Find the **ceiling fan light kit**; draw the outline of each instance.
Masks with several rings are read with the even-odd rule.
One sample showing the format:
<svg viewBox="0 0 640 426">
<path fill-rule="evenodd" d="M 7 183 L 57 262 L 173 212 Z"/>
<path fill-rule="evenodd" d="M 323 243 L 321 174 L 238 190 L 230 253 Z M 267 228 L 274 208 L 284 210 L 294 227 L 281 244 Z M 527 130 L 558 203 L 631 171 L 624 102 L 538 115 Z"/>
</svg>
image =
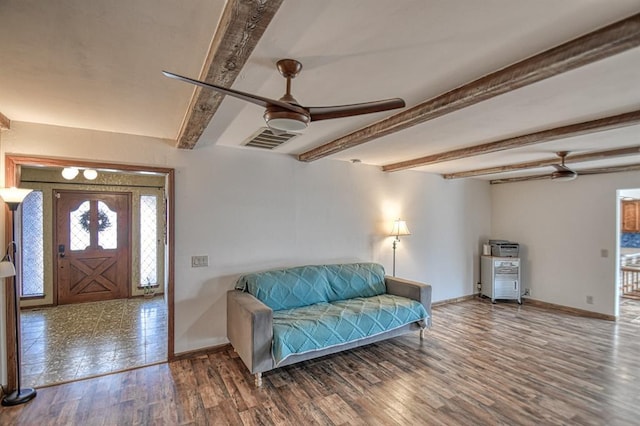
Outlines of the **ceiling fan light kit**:
<svg viewBox="0 0 640 426">
<path fill-rule="evenodd" d="M 269 107 L 265 112 L 263 117 L 268 127 L 272 129 L 288 132 L 299 132 L 306 129 L 310 120 L 309 116 L 301 113 L 273 108 Z"/>
<path fill-rule="evenodd" d="M 578 175 L 573 171 L 570 170 L 566 171 L 556 171 L 552 173 L 551 178 L 552 180 L 560 182 L 569 181 L 576 179 Z"/>
</svg>

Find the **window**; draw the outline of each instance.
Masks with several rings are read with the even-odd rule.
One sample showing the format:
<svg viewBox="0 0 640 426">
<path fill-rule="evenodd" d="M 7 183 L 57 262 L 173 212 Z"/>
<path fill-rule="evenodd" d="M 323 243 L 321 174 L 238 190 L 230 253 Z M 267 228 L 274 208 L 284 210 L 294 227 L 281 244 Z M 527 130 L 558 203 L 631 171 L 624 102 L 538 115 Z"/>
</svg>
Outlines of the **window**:
<svg viewBox="0 0 640 426">
<path fill-rule="evenodd" d="M 117 220 L 117 213 L 109 208 L 104 202 L 98 200 L 98 245 L 104 249 L 117 249 L 117 231 L 118 227 Z"/>
<path fill-rule="evenodd" d="M 90 222 L 90 201 L 85 201 L 79 205 L 77 209 L 70 212 L 69 225 L 70 223 L 70 250 L 85 250 L 90 244 L 90 230 L 89 226 Z"/>
<path fill-rule="evenodd" d="M 141 195 L 140 200 L 140 285 L 144 287 L 157 285 L 158 281 L 158 230 L 157 226 L 158 208 L 158 197 L 154 195 Z"/>
<path fill-rule="evenodd" d="M 33 191 L 27 195 L 22 204 L 22 248 L 21 252 L 22 264 L 22 279 L 20 289 L 21 296 L 40 296 L 44 294 L 44 264 L 43 221 L 43 195 L 42 191 Z"/>
</svg>

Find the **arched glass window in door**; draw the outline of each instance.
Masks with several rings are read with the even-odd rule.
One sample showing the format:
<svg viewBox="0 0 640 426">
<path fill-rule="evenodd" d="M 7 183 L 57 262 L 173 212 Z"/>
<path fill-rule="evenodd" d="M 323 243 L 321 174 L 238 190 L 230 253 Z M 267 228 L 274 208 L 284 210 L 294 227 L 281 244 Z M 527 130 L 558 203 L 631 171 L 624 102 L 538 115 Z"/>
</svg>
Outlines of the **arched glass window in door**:
<svg viewBox="0 0 640 426">
<path fill-rule="evenodd" d="M 80 251 L 85 250 L 91 246 L 92 242 L 91 233 L 97 233 L 97 245 L 103 249 L 118 249 L 118 244 L 117 237 L 118 217 L 117 212 L 111 210 L 107 204 L 101 201 L 97 201 L 97 213 L 91 210 L 96 208 L 96 202 L 84 201 L 74 210 L 69 213 L 70 219 L 70 226 L 69 230 L 70 234 L 70 250 L 75 251 Z M 97 217 L 97 224 L 92 224 L 93 219 Z"/>
<path fill-rule="evenodd" d="M 117 249 L 117 213 L 109 208 L 107 204 L 99 200 L 98 205 L 98 245 L 104 249 Z"/>
<path fill-rule="evenodd" d="M 90 216 L 90 201 L 84 201 L 77 209 L 70 212 L 69 214 L 70 218 L 69 223 L 70 250 L 85 250 L 90 244 L 90 234 L 89 230 Z"/>
</svg>

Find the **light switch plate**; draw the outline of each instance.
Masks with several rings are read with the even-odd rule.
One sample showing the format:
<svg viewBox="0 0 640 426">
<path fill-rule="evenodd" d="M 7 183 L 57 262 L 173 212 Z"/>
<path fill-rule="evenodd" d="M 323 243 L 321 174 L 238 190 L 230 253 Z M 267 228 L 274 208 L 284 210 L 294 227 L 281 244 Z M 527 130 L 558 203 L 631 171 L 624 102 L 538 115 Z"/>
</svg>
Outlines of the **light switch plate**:
<svg viewBox="0 0 640 426">
<path fill-rule="evenodd" d="M 194 267 L 207 267 L 209 259 L 208 260 L 208 255 L 201 255 L 199 256 L 192 256 L 191 259 L 191 266 Z"/>
</svg>

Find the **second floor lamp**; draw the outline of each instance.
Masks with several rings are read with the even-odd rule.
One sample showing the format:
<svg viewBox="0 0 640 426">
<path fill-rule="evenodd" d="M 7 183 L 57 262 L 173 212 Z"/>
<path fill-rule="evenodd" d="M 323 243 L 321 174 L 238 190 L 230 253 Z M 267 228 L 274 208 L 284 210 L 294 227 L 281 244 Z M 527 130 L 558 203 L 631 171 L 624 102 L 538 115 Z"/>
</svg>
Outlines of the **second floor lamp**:
<svg viewBox="0 0 640 426">
<path fill-rule="evenodd" d="M 393 223 L 393 226 L 390 235 L 395 237 L 393 241 L 393 275 L 395 278 L 396 264 L 396 251 L 397 245 L 400 241 L 400 236 L 412 235 L 409 231 L 405 221 L 398 219 Z"/>
</svg>

